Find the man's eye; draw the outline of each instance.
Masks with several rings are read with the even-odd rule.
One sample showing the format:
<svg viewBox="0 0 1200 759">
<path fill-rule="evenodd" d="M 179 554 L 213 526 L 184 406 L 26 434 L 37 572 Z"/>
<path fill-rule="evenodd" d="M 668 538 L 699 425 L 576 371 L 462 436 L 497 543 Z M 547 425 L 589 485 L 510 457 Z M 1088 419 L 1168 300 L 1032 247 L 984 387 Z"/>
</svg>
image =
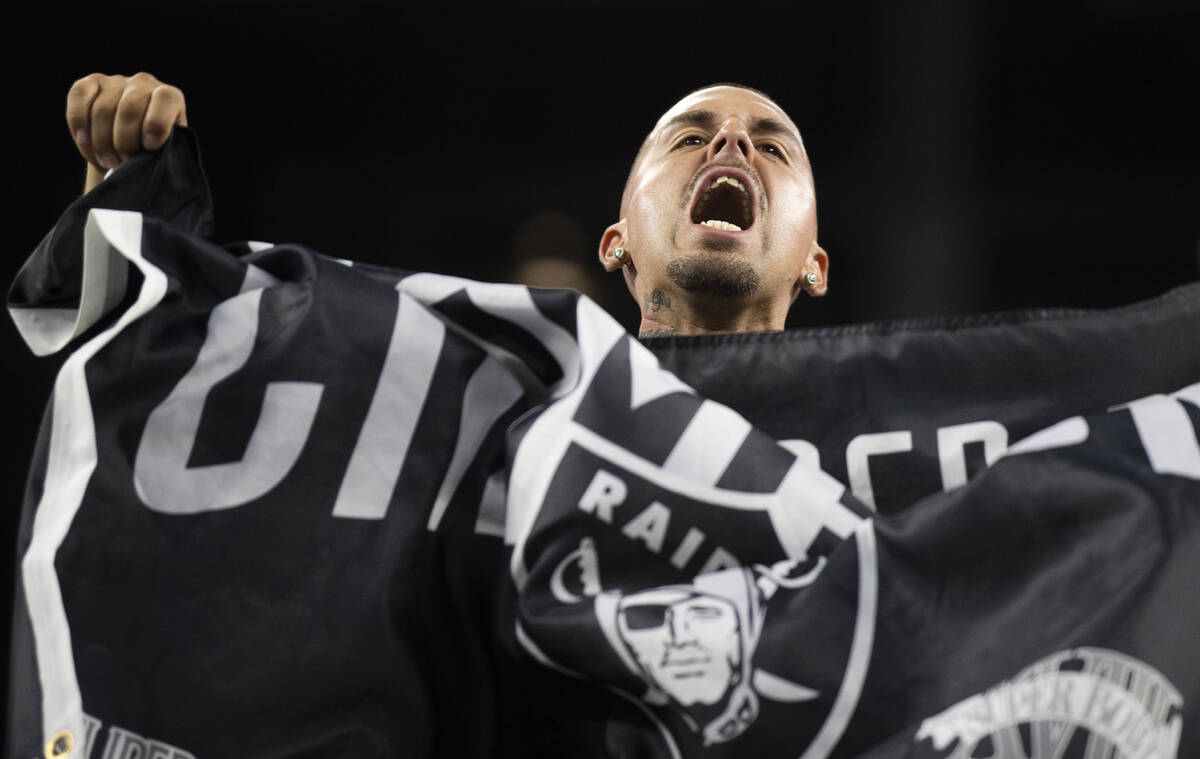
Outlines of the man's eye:
<svg viewBox="0 0 1200 759">
<path fill-rule="evenodd" d="M 678 146 L 699 146 L 704 144 L 704 138 L 698 135 L 689 135 L 678 141 Z"/>
<path fill-rule="evenodd" d="M 783 156 L 782 150 L 776 145 L 771 143 L 764 143 L 757 147 L 759 151 L 772 155 L 778 158 L 782 158 Z"/>
</svg>

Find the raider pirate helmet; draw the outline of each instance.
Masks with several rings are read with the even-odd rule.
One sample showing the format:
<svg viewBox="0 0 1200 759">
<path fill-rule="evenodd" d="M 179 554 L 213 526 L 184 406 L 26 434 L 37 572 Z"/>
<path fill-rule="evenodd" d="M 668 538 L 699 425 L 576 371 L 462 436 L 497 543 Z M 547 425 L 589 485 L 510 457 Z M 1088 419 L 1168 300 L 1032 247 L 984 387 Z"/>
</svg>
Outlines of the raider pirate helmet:
<svg viewBox="0 0 1200 759">
<path fill-rule="evenodd" d="M 627 668 L 647 685 L 642 701 L 674 711 L 707 745 L 726 742 L 741 734 L 758 718 L 760 697 L 793 702 L 816 698 L 817 692 L 755 668 L 753 662 L 765 614 L 764 602 L 778 586 L 776 575 L 762 566 L 753 570 L 741 568 L 698 576 L 691 584 L 666 586 L 625 594 L 608 590 L 595 596 L 595 613 L 606 638 Z"/>
</svg>

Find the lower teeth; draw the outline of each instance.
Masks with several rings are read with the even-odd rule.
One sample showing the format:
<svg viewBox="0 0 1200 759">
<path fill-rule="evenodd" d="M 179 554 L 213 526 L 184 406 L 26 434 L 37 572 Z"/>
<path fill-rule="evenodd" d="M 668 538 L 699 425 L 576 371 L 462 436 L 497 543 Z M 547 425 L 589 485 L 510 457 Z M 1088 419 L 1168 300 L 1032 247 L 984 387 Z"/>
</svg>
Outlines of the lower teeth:
<svg viewBox="0 0 1200 759">
<path fill-rule="evenodd" d="M 732 223 L 720 220 L 705 220 L 702 225 L 725 231 L 742 231 L 742 228 Z"/>
</svg>

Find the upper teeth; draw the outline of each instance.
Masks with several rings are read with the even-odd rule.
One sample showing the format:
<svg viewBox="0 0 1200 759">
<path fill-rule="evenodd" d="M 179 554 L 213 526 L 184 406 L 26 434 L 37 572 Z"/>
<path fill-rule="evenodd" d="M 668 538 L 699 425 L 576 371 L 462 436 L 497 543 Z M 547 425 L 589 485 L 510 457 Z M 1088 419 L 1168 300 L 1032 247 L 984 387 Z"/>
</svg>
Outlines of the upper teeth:
<svg viewBox="0 0 1200 759">
<path fill-rule="evenodd" d="M 732 223 L 720 220 L 710 220 L 702 221 L 703 225 L 726 231 L 742 231 L 741 227 Z"/>
<path fill-rule="evenodd" d="M 710 189 L 715 187 L 720 184 L 724 183 L 728 183 L 744 192 L 746 191 L 744 186 L 735 178 L 728 176 L 720 176 L 715 181 L 710 184 Z"/>
</svg>

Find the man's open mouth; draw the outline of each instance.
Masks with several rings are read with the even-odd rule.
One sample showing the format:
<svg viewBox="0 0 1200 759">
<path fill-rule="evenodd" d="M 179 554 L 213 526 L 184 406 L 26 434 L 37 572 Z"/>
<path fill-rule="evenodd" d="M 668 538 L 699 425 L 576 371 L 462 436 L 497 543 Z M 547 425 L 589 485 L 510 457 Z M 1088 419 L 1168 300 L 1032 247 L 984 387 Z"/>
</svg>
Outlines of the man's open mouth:
<svg viewBox="0 0 1200 759">
<path fill-rule="evenodd" d="M 728 232 L 736 232 L 748 230 L 754 223 L 754 195 L 748 178 L 741 172 L 733 170 L 718 170 L 706 177 L 693 202 L 690 217 L 693 223 Z"/>
</svg>

